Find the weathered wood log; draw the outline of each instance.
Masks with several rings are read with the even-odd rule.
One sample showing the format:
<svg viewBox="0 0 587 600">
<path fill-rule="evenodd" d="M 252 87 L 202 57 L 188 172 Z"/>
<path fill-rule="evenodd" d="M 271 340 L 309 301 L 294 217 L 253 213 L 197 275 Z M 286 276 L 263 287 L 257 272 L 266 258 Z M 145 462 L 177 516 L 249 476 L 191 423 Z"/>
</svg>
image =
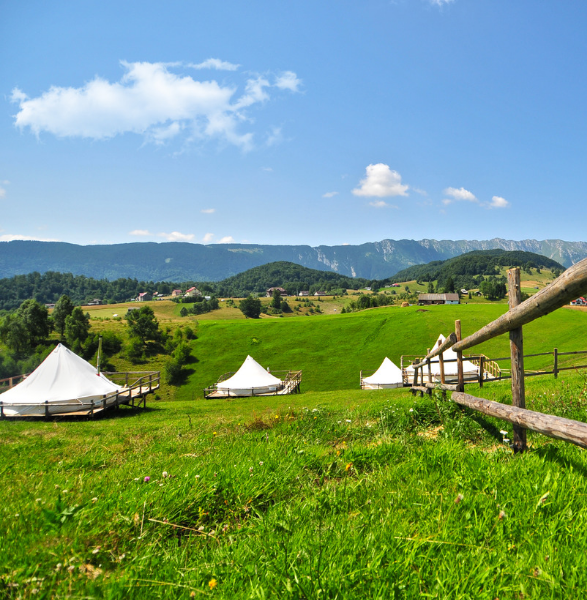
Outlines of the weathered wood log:
<svg viewBox="0 0 587 600">
<path fill-rule="evenodd" d="M 442 353 L 446 350 L 452 346 L 457 342 L 456 335 L 452 332 L 445 340 L 443 343 L 437 346 L 430 352 L 419 362 L 412 365 L 413 366 L 421 366 L 425 364 L 427 360 L 432 358 Z"/>
<path fill-rule="evenodd" d="M 524 369 L 523 340 L 523 332 L 521 326 L 514 329 L 510 330 L 511 374 L 512 406 L 525 409 L 525 392 Z M 517 267 L 508 271 L 508 299 L 510 311 L 521 303 L 521 282 L 520 269 Z M 513 430 L 513 448 L 515 453 L 522 452 L 527 449 L 526 440 L 526 432 L 524 428 L 518 425 L 514 425 Z"/>
<path fill-rule="evenodd" d="M 587 449 L 587 423 L 572 420 L 515 407 L 475 397 L 466 393 L 454 392 L 451 397 L 454 402 L 490 416 L 501 419 L 522 427 L 529 429 L 556 439 L 562 439 Z"/>
<path fill-rule="evenodd" d="M 437 389 L 447 391 L 458 391 L 458 384 L 444 384 L 433 383 L 431 384 L 426 384 L 427 389 Z"/>
<path fill-rule="evenodd" d="M 538 292 L 516 307 L 471 335 L 452 346 L 454 351 L 462 351 L 517 328 L 538 318 L 546 315 L 561 307 L 587 292 L 587 260 L 586 258 L 568 269 L 552 283 Z"/>
</svg>

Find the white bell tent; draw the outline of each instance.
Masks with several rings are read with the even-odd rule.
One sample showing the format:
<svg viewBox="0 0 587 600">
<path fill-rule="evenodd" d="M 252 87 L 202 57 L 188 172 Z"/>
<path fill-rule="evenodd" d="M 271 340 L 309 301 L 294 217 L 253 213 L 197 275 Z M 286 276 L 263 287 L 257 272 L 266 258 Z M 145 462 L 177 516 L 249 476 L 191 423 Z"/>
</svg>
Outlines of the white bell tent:
<svg viewBox="0 0 587 600">
<path fill-rule="evenodd" d="M 389 358 L 385 357 L 378 370 L 372 375 L 361 379 L 361 385 L 362 389 L 383 389 L 403 387 L 402 370 L 394 364 Z"/>
<path fill-rule="evenodd" d="M 458 371 L 457 356 L 456 352 L 449 348 L 442 353 L 444 364 L 445 377 L 454 380 L 458 377 Z M 463 360 L 463 372 L 465 379 L 478 375 L 479 367 L 467 360 Z M 434 381 L 440 381 L 440 367 L 439 358 L 438 356 L 431 359 L 431 371 Z M 414 370 L 411 365 L 405 369 L 409 378 L 413 380 Z M 434 349 L 443 343 L 446 338 L 441 334 L 434 346 Z M 424 377 L 424 381 L 427 381 L 428 372 L 426 366 L 421 371 Z M 454 361 L 448 363 L 445 361 Z"/>
<path fill-rule="evenodd" d="M 272 375 L 250 356 L 247 357 L 237 372 L 230 378 L 218 383 L 216 387 L 218 391 L 223 392 L 231 396 L 247 396 L 263 394 L 275 392 L 282 386 L 282 381 L 278 378 Z"/>
<path fill-rule="evenodd" d="M 92 401 L 98 402 L 109 396 L 115 397 L 116 393 L 123 388 L 111 382 L 93 366 L 60 343 L 47 357 L 38 368 L 20 383 L 0 395 L 4 414 L 13 416 L 24 415 L 44 415 L 47 407 L 50 414 L 68 413 L 91 407 Z"/>
</svg>

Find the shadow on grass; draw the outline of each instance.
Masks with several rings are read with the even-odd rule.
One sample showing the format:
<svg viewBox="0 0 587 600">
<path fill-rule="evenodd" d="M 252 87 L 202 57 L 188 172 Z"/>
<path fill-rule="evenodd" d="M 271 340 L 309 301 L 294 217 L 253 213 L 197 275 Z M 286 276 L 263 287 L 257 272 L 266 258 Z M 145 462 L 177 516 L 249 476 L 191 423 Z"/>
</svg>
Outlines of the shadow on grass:
<svg viewBox="0 0 587 600">
<path fill-rule="evenodd" d="M 569 457 L 561 456 L 561 449 L 550 444 L 533 450 L 539 456 L 551 462 L 556 463 L 565 468 L 570 468 L 579 473 L 584 477 L 587 477 L 587 469 L 585 465 Z"/>
<path fill-rule="evenodd" d="M 138 417 L 163 410 L 159 407 L 148 406 L 146 407 L 133 407 L 122 405 L 121 408 L 109 407 L 105 411 L 101 411 L 93 416 L 85 415 L 70 415 L 66 414 L 60 415 L 51 415 L 46 419 L 44 415 L 26 416 L 13 416 L 3 419 L 4 423 L 17 422 L 72 422 L 95 421 L 107 419 L 122 419 L 132 417 Z M 155 403 L 155 400 L 150 401 Z"/>
</svg>

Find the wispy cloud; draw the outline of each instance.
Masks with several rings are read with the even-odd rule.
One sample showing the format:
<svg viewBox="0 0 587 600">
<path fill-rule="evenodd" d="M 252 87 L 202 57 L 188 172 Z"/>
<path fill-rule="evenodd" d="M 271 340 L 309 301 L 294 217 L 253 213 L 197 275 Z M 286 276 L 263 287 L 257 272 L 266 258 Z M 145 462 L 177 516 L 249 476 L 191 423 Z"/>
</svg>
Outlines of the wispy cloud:
<svg viewBox="0 0 587 600">
<path fill-rule="evenodd" d="M 454 0 L 429 0 L 430 4 L 435 6 L 442 7 L 446 5 L 450 4 L 454 2 Z"/>
<path fill-rule="evenodd" d="M 286 71 L 280 76 L 276 79 L 275 86 L 280 89 L 284 90 L 288 90 L 294 92 L 298 92 L 302 82 L 293 71 Z"/>
<path fill-rule="evenodd" d="M 237 71 L 240 65 L 231 63 L 215 58 L 210 58 L 198 64 L 190 63 L 188 66 L 194 69 L 200 70 L 201 69 L 210 69 L 232 71 Z"/>
<path fill-rule="evenodd" d="M 203 242 L 204 244 L 208 244 L 211 243 L 214 237 L 214 234 L 212 233 L 206 233 L 203 238 Z"/>
<path fill-rule="evenodd" d="M 389 166 L 382 163 L 371 164 L 366 167 L 366 177 L 360 181 L 360 186 L 352 190 L 353 194 L 358 196 L 377 197 L 408 196 L 407 191 L 409 186 L 401 183 L 401 176 L 396 170 L 391 170 Z"/>
<path fill-rule="evenodd" d="M 152 234 L 150 231 L 141 229 L 137 229 L 129 232 L 129 235 L 136 236 L 151 236 Z"/>
<path fill-rule="evenodd" d="M 262 170 L 268 172 L 273 172 L 273 168 L 269 167 L 262 167 Z"/>
<path fill-rule="evenodd" d="M 266 145 L 270 147 L 278 144 L 283 142 L 282 127 L 273 127 L 271 131 L 267 136 Z"/>
<path fill-rule="evenodd" d="M 339 194 L 339 192 L 335 191 L 331 191 L 333 192 L 327 192 L 322 195 L 323 198 L 331 198 Z"/>
<path fill-rule="evenodd" d="M 6 197 L 7 191 L 5 188 L 6 187 L 0 187 L 0 199 Z M 9 185 L 10 182 L 7 180 L 0 180 L 0 184 L 3 186 Z"/>
<path fill-rule="evenodd" d="M 207 214 L 211 214 L 215 213 L 216 209 L 212 208 L 206 208 L 208 209 L 203 209 L 202 208 L 201 213 Z"/>
<path fill-rule="evenodd" d="M 161 233 L 157 234 L 158 236 L 166 239 L 171 242 L 177 241 L 186 242 L 193 240 L 195 234 L 184 234 L 176 231 L 169 233 Z"/>
<path fill-rule="evenodd" d="M 246 113 L 249 107 L 269 101 L 271 90 L 295 92 L 299 81 L 294 73 L 249 77 L 245 82 L 244 91 L 238 96 L 239 82 L 229 84 L 213 80 L 199 81 L 188 75 L 176 73 L 173 69 L 180 71 L 182 64 L 138 62 L 129 63 L 121 61 L 125 73 L 119 81 L 112 83 L 98 76 L 79 88 L 54 86 L 36 98 L 30 98 L 18 88 L 13 89 L 11 99 L 20 106 L 14 124 L 21 129 L 29 128 L 37 136 L 45 131 L 58 137 L 77 137 L 104 140 L 126 133 L 142 134 L 147 142 L 163 144 L 182 136 L 186 142 L 220 139 L 246 150 L 252 149 L 254 132 L 241 132 L 244 122 L 250 128 L 253 122 Z M 227 63 L 211 59 L 199 64 L 214 68 Z"/>
<path fill-rule="evenodd" d="M 225 236 L 219 240 L 219 243 L 222 244 L 235 243 L 235 241 L 233 237 L 231 236 Z"/>
<path fill-rule="evenodd" d="M 495 208 L 504 208 L 508 207 L 510 203 L 504 198 L 497 196 L 493 196 L 491 202 L 485 202 L 480 200 L 471 192 L 463 187 L 459 188 L 449 187 L 442 192 L 446 195 L 451 196 L 451 198 L 446 198 L 442 200 L 442 204 L 446 206 L 459 201 L 464 201 L 479 205 L 481 207 L 490 209 Z"/>
</svg>

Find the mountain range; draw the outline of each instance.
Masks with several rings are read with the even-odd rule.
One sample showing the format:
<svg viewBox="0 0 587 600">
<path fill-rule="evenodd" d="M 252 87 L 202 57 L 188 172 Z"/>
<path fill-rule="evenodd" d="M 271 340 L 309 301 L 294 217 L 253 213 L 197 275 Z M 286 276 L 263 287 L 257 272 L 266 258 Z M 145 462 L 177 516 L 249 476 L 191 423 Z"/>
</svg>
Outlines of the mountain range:
<svg viewBox="0 0 587 600">
<path fill-rule="evenodd" d="M 503 249 L 534 252 L 555 260 L 567 268 L 587 256 L 587 242 L 569 242 L 561 240 L 524 240 L 518 241 L 497 238 L 490 240 L 386 240 L 358 245 L 325 246 L 233 244 L 204 245 L 178 242 L 157 243 L 143 242 L 123 244 L 81 246 L 62 242 L 14 241 L 0 243 L 0 278 L 29 273 L 53 271 L 110 280 L 127 277 L 155 281 L 218 281 L 260 265 L 277 261 L 289 261 L 309 268 L 331 271 L 350 277 L 360 277 L 371 280 L 387 278 L 408 267 L 437 260 L 445 260 L 475 250 Z"/>
</svg>

